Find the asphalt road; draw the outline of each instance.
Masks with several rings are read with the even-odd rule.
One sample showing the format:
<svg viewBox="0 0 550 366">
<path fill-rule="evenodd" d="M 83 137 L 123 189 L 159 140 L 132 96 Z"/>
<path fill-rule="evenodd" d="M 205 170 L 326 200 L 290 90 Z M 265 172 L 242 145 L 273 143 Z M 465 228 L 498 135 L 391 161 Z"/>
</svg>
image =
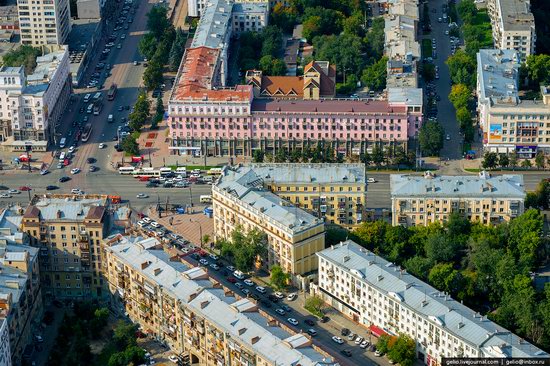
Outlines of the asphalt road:
<svg viewBox="0 0 550 366">
<path fill-rule="evenodd" d="M 299 332 L 301 331 L 305 332 L 311 328 L 316 330 L 317 334 L 313 339 L 314 343 L 333 356 L 340 364 L 345 366 L 364 365 L 372 366 L 382 364 L 388 364 L 387 360 L 380 358 L 376 358 L 376 362 L 369 358 L 367 354 L 374 358 L 372 351 L 370 353 L 344 338 L 346 343 L 340 345 L 334 342 L 331 338 L 335 335 L 340 336 L 341 325 L 331 319 L 326 323 L 321 323 L 313 316 L 306 313 L 302 307 L 303 303 L 303 294 L 299 299 L 292 301 L 286 299 L 273 303 L 268 299 L 268 295 L 274 292 L 266 286 L 267 294 L 261 294 L 255 290 L 256 285 L 250 287 L 239 281 L 246 288 L 251 292 L 259 296 L 261 301 L 265 301 L 271 304 L 271 307 L 267 307 L 259 301 L 257 306 L 295 331 Z M 207 266 L 205 268 L 211 277 L 236 293 L 242 296 L 246 296 L 243 292 L 232 283 L 227 280 L 228 271 L 223 268 L 217 271 Z M 292 310 L 284 315 L 280 315 L 274 311 L 283 305 L 288 305 Z M 194 266 L 199 266 L 198 261 L 187 255 L 184 259 Z M 340 350 L 349 349 L 352 353 L 352 357 L 348 358 L 340 354 Z M 297 320 L 299 324 L 295 326 L 286 321 L 289 317 Z M 315 326 L 309 326 L 303 322 L 307 319 L 314 320 Z M 208 262 L 213 263 L 214 261 L 208 257 L 205 257 Z"/>
<path fill-rule="evenodd" d="M 436 92 L 442 99 L 437 103 L 438 109 L 438 120 L 445 130 L 445 134 L 449 134 L 451 138 L 449 141 L 445 141 L 441 153 L 442 157 L 453 159 L 459 159 L 462 157 L 461 146 L 462 139 L 457 121 L 455 108 L 449 100 L 448 96 L 451 90 L 449 70 L 445 62 L 451 54 L 451 49 L 450 38 L 444 32 L 449 29 L 446 22 L 439 23 L 438 18 L 443 16 L 442 5 L 448 2 L 445 0 L 435 0 L 430 3 L 430 19 L 432 27 L 431 33 L 422 38 L 435 39 L 437 56 L 434 60 L 434 64 L 439 67 L 439 79 L 434 80 Z M 436 13 L 432 13 L 432 9 L 436 9 Z"/>
</svg>

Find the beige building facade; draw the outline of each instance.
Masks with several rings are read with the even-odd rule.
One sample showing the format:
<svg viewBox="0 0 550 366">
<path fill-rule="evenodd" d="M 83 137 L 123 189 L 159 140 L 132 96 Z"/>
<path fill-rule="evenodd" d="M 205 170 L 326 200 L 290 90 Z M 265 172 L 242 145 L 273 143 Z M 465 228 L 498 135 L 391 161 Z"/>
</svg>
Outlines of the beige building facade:
<svg viewBox="0 0 550 366">
<path fill-rule="evenodd" d="M 19 22 L 22 44 L 40 48 L 45 48 L 50 50 L 55 49 L 59 45 L 66 44 L 67 39 L 71 28 L 70 15 L 69 0 L 46 0 L 42 1 L 22 0 L 17 1 L 19 17 Z"/>
<path fill-rule="evenodd" d="M 299 333 L 295 333 L 272 317 L 260 310 L 255 302 L 247 298 L 243 298 L 216 282 L 210 280 L 206 271 L 199 267 L 190 268 L 177 257 L 172 256 L 163 250 L 159 242 L 153 238 L 146 239 L 116 235 L 105 240 L 103 249 L 105 254 L 104 271 L 111 294 L 111 304 L 115 311 L 123 312 L 145 332 L 169 346 L 174 353 L 188 357 L 190 365 L 231 365 L 242 364 L 263 366 L 274 365 L 330 366 L 335 364 L 328 355 L 312 344 L 311 338 Z"/>
<path fill-rule="evenodd" d="M 101 266 L 102 260 L 100 248 L 100 242 L 107 234 L 110 222 L 108 210 L 110 201 L 106 195 L 47 195 L 45 196 L 35 196 L 23 215 L 21 230 L 29 235 L 32 246 L 39 247 L 40 253 L 41 281 L 45 298 L 57 298 L 78 299 L 101 298 L 105 296 L 103 279 L 101 275 Z"/>
<path fill-rule="evenodd" d="M 396 175 L 391 175 L 392 225 L 413 226 L 425 226 L 435 222 L 445 223 L 453 213 L 457 213 L 471 220 L 487 224 L 496 224 L 508 221 L 524 213 L 524 203 L 525 193 L 522 175 L 504 175 L 493 178 L 483 171 L 479 176 L 444 176 L 438 177 L 428 172 L 424 176 Z"/>
</svg>

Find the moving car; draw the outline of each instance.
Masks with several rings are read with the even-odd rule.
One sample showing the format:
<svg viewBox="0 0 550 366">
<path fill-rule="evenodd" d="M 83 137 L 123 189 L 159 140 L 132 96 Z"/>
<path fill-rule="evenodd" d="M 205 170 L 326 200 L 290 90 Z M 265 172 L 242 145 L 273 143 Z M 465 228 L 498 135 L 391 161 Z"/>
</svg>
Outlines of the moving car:
<svg viewBox="0 0 550 366">
<path fill-rule="evenodd" d="M 136 195 L 136 198 L 141 199 L 148 198 L 148 195 L 144 193 L 140 193 Z"/>
<path fill-rule="evenodd" d="M 279 299 L 283 299 L 284 298 L 284 294 L 280 292 L 275 292 L 274 295 L 276 297 Z"/>
<path fill-rule="evenodd" d="M 287 321 L 291 324 L 295 326 L 299 325 L 298 324 L 298 321 L 296 319 L 292 318 L 288 318 Z"/>
<path fill-rule="evenodd" d="M 341 338 L 337 336 L 333 336 L 332 339 L 335 343 L 339 344 L 343 344 L 344 342 L 345 341 Z"/>
<path fill-rule="evenodd" d="M 76 174 L 80 172 L 80 169 L 78 168 L 74 168 L 72 169 L 71 170 L 71 174 Z"/>
<path fill-rule="evenodd" d="M 297 298 L 297 294 L 296 293 L 292 293 L 287 296 L 287 300 L 292 301 L 296 299 Z"/>
<path fill-rule="evenodd" d="M 284 310 L 279 308 L 280 309 L 277 309 L 274 311 L 281 315 L 285 315 L 285 311 Z"/>
<path fill-rule="evenodd" d="M 55 190 L 59 188 L 58 186 L 52 185 L 48 185 L 46 188 L 46 190 Z"/>
<path fill-rule="evenodd" d="M 63 183 L 68 181 L 72 179 L 71 178 L 67 176 L 62 176 L 59 180 L 59 182 Z"/>
<path fill-rule="evenodd" d="M 266 289 L 265 288 L 261 286 L 258 286 L 254 289 L 260 293 L 264 294 L 266 293 Z"/>
<path fill-rule="evenodd" d="M 245 279 L 243 282 L 248 286 L 253 286 L 255 285 L 254 282 L 249 279 Z"/>
</svg>

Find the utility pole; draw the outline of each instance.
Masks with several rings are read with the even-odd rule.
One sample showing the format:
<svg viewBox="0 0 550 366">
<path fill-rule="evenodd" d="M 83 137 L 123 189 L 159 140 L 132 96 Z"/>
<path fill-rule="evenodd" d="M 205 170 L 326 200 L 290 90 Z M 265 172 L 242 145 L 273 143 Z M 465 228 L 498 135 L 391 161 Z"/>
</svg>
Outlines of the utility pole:
<svg viewBox="0 0 550 366">
<path fill-rule="evenodd" d="M 189 188 L 190 204 L 192 208 L 193 206 L 193 200 L 192 193 L 191 184 L 190 183 Z"/>
</svg>

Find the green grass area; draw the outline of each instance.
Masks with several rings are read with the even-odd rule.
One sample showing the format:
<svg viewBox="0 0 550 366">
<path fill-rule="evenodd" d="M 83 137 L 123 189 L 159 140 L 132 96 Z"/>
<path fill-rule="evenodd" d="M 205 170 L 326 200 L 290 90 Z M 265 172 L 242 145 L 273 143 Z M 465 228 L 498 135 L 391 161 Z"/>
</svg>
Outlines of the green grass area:
<svg viewBox="0 0 550 366">
<path fill-rule="evenodd" d="M 324 314 L 320 311 L 312 307 L 305 305 L 304 308 L 306 310 L 309 312 L 313 315 L 319 318 L 323 318 Z"/>
<path fill-rule="evenodd" d="M 99 366 L 101 366 L 108 365 L 110 357 L 115 353 L 117 352 L 116 348 L 113 342 L 110 342 L 105 345 L 101 351 L 101 353 L 95 358 L 94 365 Z"/>
<path fill-rule="evenodd" d="M 432 48 L 432 43 L 430 39 L 423 39 L 422 42 L 422 56 L 424 59 L 429 57 L 433 57 Z"/>
<path fill-rule="evenodd" d="M 465 168 L 464 170 L 471 173 L 478 173 L 482 170 L 478 168 Z"/>
</svg>

